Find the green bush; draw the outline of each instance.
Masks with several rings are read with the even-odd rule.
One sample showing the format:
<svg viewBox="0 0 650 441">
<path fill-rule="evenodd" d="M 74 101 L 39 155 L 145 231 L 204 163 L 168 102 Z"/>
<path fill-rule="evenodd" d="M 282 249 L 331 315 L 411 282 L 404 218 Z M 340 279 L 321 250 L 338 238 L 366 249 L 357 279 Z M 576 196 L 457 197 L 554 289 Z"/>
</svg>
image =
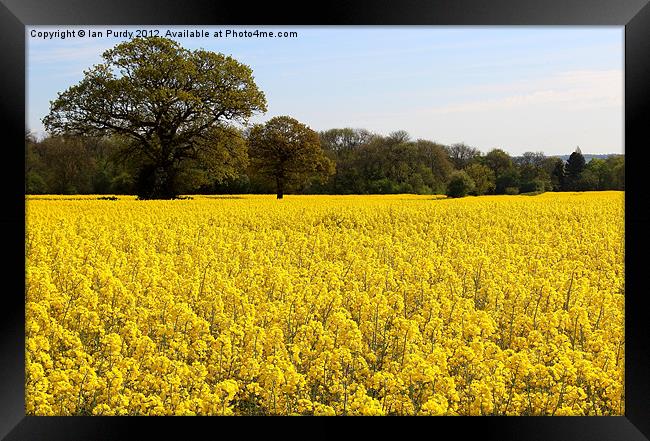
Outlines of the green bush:
<svg viewBox="0 0 650 441">
<path fill-rule="evenodd" d="M 507 194 L 507 188 L 518 188 L 520 183 L 519 180 L 519 173 L 515 168 L 511 168 L 506 171 L 496 179 L 496 185 L 495 194 Z"/>
<path fill-rule="evenodd" d="M 450 180 L 447 186 L 447 196 L 453 198 L 464 197 L 475 189 L 475 184 L 471 177 L 464 171 L 456 171 L 451 174 Z"/>
<path fill-rule="evenodd" d="M 542 192 L 545 190 L 545 182 L 540 179 L 532 179 L 534 180 L 523 182 L 519 189 L 521 193 Z"/>
<path fill-rule="evenodd" d="M 370 194 L 395 194 L 400 192 L 400 189 L 397 183 L 387 178 L 381 178 L 383 179 L 373 180 L 368 182 L 367 191 Z"/>
</svg>

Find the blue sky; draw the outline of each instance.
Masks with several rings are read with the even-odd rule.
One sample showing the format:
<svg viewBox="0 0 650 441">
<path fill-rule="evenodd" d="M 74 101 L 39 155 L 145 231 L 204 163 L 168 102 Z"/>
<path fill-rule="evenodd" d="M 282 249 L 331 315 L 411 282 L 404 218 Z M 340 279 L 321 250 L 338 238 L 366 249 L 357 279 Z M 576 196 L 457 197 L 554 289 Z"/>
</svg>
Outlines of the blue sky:
<svg viewBox="0 0 650 441">
<path fill-rule="evenodd" d="M 584 153 L 623 153 L 623 55 L 624 27 L 212 27 L 184 27 L 171 28 L 176 31 L 185 29 L 228 30 L 297 31 L 298 38 L 188 38 L 175 39 L 188 49 L 202 48 L 231 55 L 251 67 L 258 87 L 266 93 L 268 112 L 251 120 L 259 123 L 278 115 L 290 115 L 318 131 L 338 127 L 361 127 L 384 135 L 396 130 L 406 130 L 414 138 L 428 139 L 445 144 L 464 142 L 485 152 L 498 147 L 516 155 L 528 151 L 542 151 L 548 154 L 568 154 L 578 145 Z M 79 30 L 116 31 L 157 28 L 163 35 L 167 27 L 85 26 L 27 27 L 28 113 L 26 126 L 40 134 L 44 129 L 40 120 L 47 114 L 51 99 L 83 78 L 83 70 L 102 61 L 100 53 L 127 38 L 59 38 L 45 39 L 31 36 L 31 31 Z"/>
</svg>

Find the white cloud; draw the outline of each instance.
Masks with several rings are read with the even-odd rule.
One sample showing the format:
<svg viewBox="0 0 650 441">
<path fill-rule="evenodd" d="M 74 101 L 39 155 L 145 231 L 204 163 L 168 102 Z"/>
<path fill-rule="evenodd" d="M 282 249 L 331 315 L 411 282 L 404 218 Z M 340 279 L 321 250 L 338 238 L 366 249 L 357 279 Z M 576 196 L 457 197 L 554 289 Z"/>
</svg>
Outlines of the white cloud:
<svg viewBox="0 0 650 441">
<path fill-rule="evenodd" d="M 541 150 L 548 154 L 563 154 L 571 151 L 578 144 L 586 153 L 610 153 L 623 151 L 623 70 L 591 70 L 567 71 L 542 78 L 532 78 L 516 82 L 484 84 L 464 88 L 461 96 L 445 105 L 412 107 L 405 101 L 362 112 L 353 108 L 340 109 L 335 119 L 325 121 L 324 126 L 335 127 L 345 125 L 362 127 L 385 134 L 392 130 L 405 129 L 415 138 L 433 139 L 446 144 L 462 141 L 486 151 L 495 147 L 503 148 L 513 154 Z M 307 115 L 315 121 L 323 118 L 315 112 Z"/>
<path fill-rule="evenodd" d="M 462 103 L 436 107 L 427 109 L 429 114 L 440 114 L 507 110 L 544 105 L 559 105 L 566 110 L 582 110 L 609 107 L 622 107 L 623 101 L 623 70 L 583 70 L 565 72 L 535 81 L 528 81 L 507 85 L 490 85 L 477 87 L 474 91 L 511 93 L 503 97 L 469 101 Z"/>
</svg>

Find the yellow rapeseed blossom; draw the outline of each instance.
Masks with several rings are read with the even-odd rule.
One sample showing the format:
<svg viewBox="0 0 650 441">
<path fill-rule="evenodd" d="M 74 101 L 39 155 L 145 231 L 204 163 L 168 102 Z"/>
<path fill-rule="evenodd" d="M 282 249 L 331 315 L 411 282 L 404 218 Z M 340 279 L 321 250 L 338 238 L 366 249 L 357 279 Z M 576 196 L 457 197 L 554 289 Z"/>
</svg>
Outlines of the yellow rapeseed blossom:
<svg viewBox="0 0 650 441">
<path fill-rule="evenodd" d="M 26 220 L 26 412 L 30 415 L 615 415 L 624 414 L 624 209 L 622 192 L 548 193 L 536 196 L 488 196 L 452 200 L 427 196 L 289 196 L 280 202 L 271 196 L 202 196 L 175 201 L 98 200 L 93 196 L 28 197 Z"/>
</svg>

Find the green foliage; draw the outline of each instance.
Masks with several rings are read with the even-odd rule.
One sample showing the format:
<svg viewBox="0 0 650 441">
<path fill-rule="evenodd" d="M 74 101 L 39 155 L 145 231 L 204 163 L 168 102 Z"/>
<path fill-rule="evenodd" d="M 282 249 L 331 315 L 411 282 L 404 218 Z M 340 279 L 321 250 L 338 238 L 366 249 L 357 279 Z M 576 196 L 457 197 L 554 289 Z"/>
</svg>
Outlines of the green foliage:
<svg viewBox="0 0 650 441">
<path fill-rule="evenodd" d="M 395 194 L 399 193 L 399 185 L 393 181 L 387 178 L 380 178 L 382 179 L 373 180 L 369 181 L 365 191 L 369 194 Z"/>
<path fill-rule="evenodd" d="M 495 194 L 513 194 L 511 189 L 518 189 L 520 184 L 520 178 L 518 170 L 514 167 L 510 167 L 509 169 L 502 171 L 500 175 L 496 178 L 495 189 Z"/>
<path fill-rule="evenodd" d="M 491 169 L 484 165 L 476 163 L 472 163 L 464 171 L 473 179 L 475 186 L 473 193 L 478 196 L 493 192 L 495 188 L 495 178 L 494 173 Z"/>
<path fill-rule="evenodd" d="M 464 169 L 473 162 L 481 156 L 481 152 L 477 149 L 473 147 L 467 145 L 463 143 L 457 143 L 445 148 L 446 149 L 450 160 L 456 169 L 460 170 Z"/>
<path fill-rule="evenodd" d="M 545 181 L 539 178 L 534 178 L 534 179 L 527 181 L 521 183 L 519 190 L 522 193 L 533 193 L 531 192 L 539 193 L 544 192 L 546 188 Z"/>
<path fill-rule="evenodd" d="M 615 189 L 625 190 L 625 161 L 623 155 L 614 155 L 607 158 L 606 162 L 607 166 L 611 169 L 612 179 L 611 186 Z"/>
<path fill-rule="evenodd" d="M 512 159 L 506 152 L 500 149 L 493 149 L 485 155 L 483 159 L 483 163 L 487 166 L 493 171 L 497 180 L 503 174 L 509 171 L 511 171 L 513 166 Z"/>
<path fill-rule="evenodd" d="M 250 158 L 253 169 L 259 173 L 275 180 L 277 198 L 282 199 L 287 184 L 302 186 L 308 185 L 311 179 L 325 178 L 335 172 L 334 162 L 325 155 L 321 147 L 319 137 L 317 133 L 295 119 L 287 116 L 279 116 L 271 119 L 264 125 L 259 124 L 252 127 L 248 136 Z"/>
<path fill-rule="evenodd" d="M 379 193 L 413 192 L 421 194 L 442 193 L 453 167 L 443 146 L 432 142 L 423 140 L 411 141 L 404 132 L 396 132 L 387 137 L 375 136 L 369 137 L 367 142 L 356 147 L 348 156 L 337 161 L 337 169 L 341 173 L 330 188 L 330 192 Z M 343 188 L 352 191 L 339 191 Z"/>
<path fill-rule="evenodd" d="M 42 176 L 36 172 L 31 171 L 26 174 L 26 179 L 25 188 L 26 194 L 42 194 L 49 193 L 47 184 Z"/>
<path fill-rule="evenodd" d="M 580 187 L 584 188 L 604 190 L 619 189 L 624 189 L 624 157 L 621 155 L 612 155 L 605 159 L 593 158 L 586 166 L 583 172 L 583 176 L 580 180 Z"/>
<path fill-rule="evenodd" d="M 553 158 L 550 162 L 552 169 L 550 173 L 551 177 L 552 187 L 553 191 L 562 191 L 566 190 L 566 175 L 564 162 L 559 158 Z"/>
<path fill-rule="evenodd" d="M 353 152 L 362 145 L 369 141 L 373 136 L 370 132 L 364 129 L 343 128 L 341 129 L 331 129 L 320 133 L 320 137 L 321 145 L 324 151 L 334 153 L 337 158 L 341 157 L 345 157 Z"/>
<path fill-rule="evenodd" d="M 582 184 L 581 181 L 581 176 L 586 166 L 586 162 L 584 157 L 577 148 L 570 156 L 567 162 L 565 167 L 566 177 L 566 188 L 569 190 L 580 190 Z"/>
<path fill-rule="evenodd" d="M 474 190 L 475 184 L 471 177 L 464 171 L 457 171 L 451 174 L 450 180 L 447 186 L 447 196 L 454 198 L 462 197 L 466 196 Z"/>
<path fill-rule="evenodd" d="M 109 193 L 118 194 L 132 194 L 134 187 L 134 179 L 132 175 L 125 171 L 123 171 L 111 177 L 111 184 Z M 96 191 L 92 193 L 100 193 Z"/>
<path fill-rule="evenodd" d="M 578 191 L 587 191 L 591 189 L 599 189 L 599 176 L 595 171 L 585 168 L 582 172 L 578 179 L 575 183 L 574 188 Z"/>
<path fill-rule="evenodd" d="M 120 141 L 109 138 L 96 138 L 73 136 L 56 136 L 46 138 L 40 141 L 31 141 L 26 144 L 26 192 L 31 193 L 50 193 L 54 194 L 95 193 L 101 194 L 113 192 L 112 179 L 116 173 L 129 173 L 124 165 L 120 165 L 113 162 L 113 156 L 121 147 Z"/>
</svg>

